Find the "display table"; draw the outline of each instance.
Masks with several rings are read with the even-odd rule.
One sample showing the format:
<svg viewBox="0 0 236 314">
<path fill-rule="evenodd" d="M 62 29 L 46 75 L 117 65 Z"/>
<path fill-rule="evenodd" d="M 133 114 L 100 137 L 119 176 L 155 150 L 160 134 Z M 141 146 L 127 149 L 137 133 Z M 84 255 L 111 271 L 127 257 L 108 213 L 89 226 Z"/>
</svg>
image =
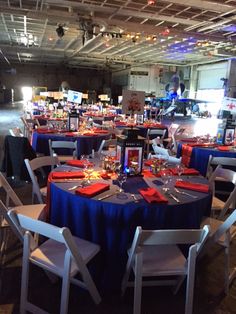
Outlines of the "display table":
<svg viewBox="0 0 236 314">
<path fill-rule="evenodd" d="M 178 195 L 180 202 L 179 204 L 174 200 L 168 197 L 168 204 L 150 204 L 139 194 L 138 189 L 148 187 L 160 188 L 162 183 L 161 178 L 151 177 L 136 177 L 128 179 L 124 186 L 125 194 L 115 194 L 104 200 L 98 200 L 98 198 L 109 193 L 113 193 L 117 190 L 117 186 L 112 184 L 112 180 L 107 180 L 99 179 L 98 182 L 110 183 L 110 190 L 91 198 L 87 198 L 76 194 L 74 190 L 67 190 L 79 183 L 73 180 L 65 182 L 50 183 L 50 222 L 58 226 L 68 226 L 73 234 L 101 245 L 101 260 L 97 270 L 102 288 L 108 291 L 120 288 L 121 280 L 124 273 L 127 259 L 127 249 L 132 241 L 136 226 L 141 226 L 145 229 L 163 229 L 186 228 L 199 228 L 203 215 L 210 215 L 211 201 L 211 193 L 203 193 L 191 191 L 191 194 L 196 195 L 196 199 L 190 198 L 185 195 Z M 190 179 L 195 182 L 206 183 L 206 179 L 197 176 Z M 173 176 L 169 186 L 172 191 L 176 178 L 177 177 Z M 138 202 L 133 201 L 132 192 L 136 195 Z M 64 169 L 67 171 L 74 170 L 67 167 Z M 185 180 L 190 180 L 188 176 Z"/>
</svg>

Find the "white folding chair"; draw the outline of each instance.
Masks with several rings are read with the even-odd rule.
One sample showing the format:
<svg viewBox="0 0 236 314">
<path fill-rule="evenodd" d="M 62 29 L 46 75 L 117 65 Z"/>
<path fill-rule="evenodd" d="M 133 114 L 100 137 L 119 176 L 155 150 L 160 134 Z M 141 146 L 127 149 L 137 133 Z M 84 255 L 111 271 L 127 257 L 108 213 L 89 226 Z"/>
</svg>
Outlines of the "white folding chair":
<svg viewBox="0 0 236 314">
<path fill-rule="evenodd" d="M 222 167 L 226 166 L 227 167 L 235 167 L 235 171 L 236 169 L 236 158 L 226 157 L 217 157 L 210 155 L 209 154 L 208 164 L 207 166 L 206 177 L 209 179 L 213 172 L 215 167 L 216 168 L 219 165 L 223 166 Z"/>
<path fill-rule="evenodd" d="M 149 154 L 148 159 L 153 158 L 157 158 L 161 156 L 167 160 L 169 164 L 180 164 L 181 162 L 181 158 L 177 158 L 169 154 L 168 149 L 166 149 L 157 145 L 155 141 L 155 140 L 152 141 L 152 145 L 154 153 L 155 154 Z"/>
<path fill-rule="evenodd" d="M 66 314 L 68 310 L 69 294 L 70 282 L 88 290 L 95 303 L 99 305 L 101 298 L 87 267 L 88 262 L 92 260 L 101 248 L 97 244 L 72 236 L 70 231 L 67 227 L 60 228 L 47 223 L 36 220 L 17 213 L 14 209 L 8 213 L 10 218 L 24 238 L 21 290 L 20 313 L 25 313 L 28 311 L 34 313 L 47 313 L 41 309 L 28 301 L 28 290 L 29 268 L 30 263 L 34 264 L 53 274 L 62 278 L 61 299 L 60 314 Z M 48 239 L 40 245 L 33 239 L 31 232 L 44 236 Z M 79 272 L 81 276 L 81 280 L 74 278 Z"/>
<path fill-rule="evenodd" d="M 36 127 L 40 127 L 40 123 L 39 123 L 38 119 L 29 119 L 23 116 L 21 116 L 21 119 L 23 123 L 24 129 L 24 136 L 28 138 L 29 138 L 30 141 L 31 137 L 31 136 L 34 128 Z"/>
<path fill-rule="evenodd" d="M 171 123 L 168 129 L 168 137 L 164 139 L 163 138 L 163 142 L 167 144 L 167 146 L 165 147 L 171 148 L 173 139 L 173 135 L 174 136 L 176 132 L 179 127 L 179 124 L 173 123 Z"/>
<path fill-rule="evenodd" d="M 157 138 L 158 140 L 158 145 L 162 147 L 163 147 L 163 141 L 166 131 L 165 129 L 148 129 L 147 134 L 147 136 L 145 142 L 145 150 L 148 157 L 150 150 L 150 146 L 152 143 L 154 138 Z"/>
<path fill-rule="evenodd" d="M 101 155 L 105 156 L 109 155 L 110 156 L 115 156 L 116 154 L 116 148 L 117 140 L 115 139 L 109 139 L 105 140 L 102 140 L 102 141 L 99 147 L 98 151 L 94 151 L 93 149 L 92 155 L 93 159 L 95 157 L 100 157 Z"/>
<path fill-rule="evenodd" d="M 9 129 L 9 132 L 11 136 L 19 137 L 23 137 L 24 135 L 20 128 L 18 127 L 13 128 Z"/>
<path fill-rule="evenodd" d="M 183 281 L 187 276 L 186 298 L 185 305 L 185 314 L 189 314 L 192 313 L 194 289 L 195 269 L 196 257 L 206 240 L 209 233 L 209 229 L 207 225 L 200 230 L 144 230 L 140 227 L 137 226 L 132 245 L 128 252 L 129 256 L 124 277 L 122 283 L 122 293 L 124 293 L 129 282 L 129 277 L 132 268 L 135 276 L 134 283 L 134 303 L 133 314 L 139 314 L 141 311 L 141 304 L 142 286 L 145 286 L 145 282 L 144 278 L 147 277 L 178 277 L 176 280 L 146 281 L 146 286 L 157 285 L 175 285 L 175 292 L 177 292 Z M 178 245 L 180 244 L 191 245 L 188 252 L 188 256 L 186 259 Z"/>
<path fill-rule="evenodd" d="M 27 159 L 24 160 L 30 177 L 32 182 L 32 202 L 33 204 L 36 196 L 38 202 L 40 203 L 44 203 L 44 199 L 46 198 L 47 190 L 47 186 L 40 188 L 39 185 L 36 174 L 36 171 L 39 170 L 44 180 L 46 176 L 43 167 L 50 166 L 52 170 L 56 166 L 60 165 L 60 162 L 57 156 L 52 156 L 54 157 L 48 156 L 44 156 L 42 157 L 38 157 L 31 160 Z"/>
<path fill-rule="evenodd" d="M 224 222 L 220 220 L 208 217 L 204 218 L 201 225 L 203 226 L 207 223 L 210 227 L 210 234 L 205 247 L 202 253 L 207 252 L 207 250 L 211 249 L 211 243 L 217 243 L 223 247 L 224 247 L 225 257 L 225 265 L 224 269 L 225 279 L 225 292 L 227 295 L 229 288 L 230 284 L 236 275 L 236 266 L 230 271 L 230 244 L 232 239 L 236 234 L 236 226 L 232 224 L 236 223 L 236 208 L 228 217 Z"/>
<path fill-rule="evenodd" d="M 23 241 L 22 237 L 20 235 L 12 224 L 8 217 L 7 213 L 9 209 L 14 208 L 18 212 L 35 219 L 39 219 L 43 220 L 46 218 L 45 205 L 47 204 L 27 205 L 23 205 L 21 201 L 17 195 L 13 190 L 8 182 L 0 171 L 0 187 L 2 187 L 6 194 L 5 200 L 1 199 L 0 202 L 0 223 L 1 233 L 0 233 L 2 237 L 0 243 L 0 247 L 1 261 L 4 254 L 5 249 L 7 245 L 9 231 L 9 227 L 11 227 L 17 236 Z"/>
<path fill-rule="evenodd" d="M 209 179 L 209 183 L 211 187 L 213 196 L 212 201 L 212 214 L 215 215 L 215 213 L 220 212 L 219 217 L 220 219 L 225 216 L 226 213 L 229 208 L 233 208 L 235 207 L 236 195 L 236 174 L 233 170 L 227 169 L 225 169 L 220 165 L 219 164 Z M 226 201 L 223 201 L 216 196 L 216 190 L 215 186 L 217 181 L 225 182 L 230 182 L 234 185 L 234 189 L 232 191 L 229 195 Z"/>
<path fill-rule="evenodd" d="M 54 141 L 50 139 L 49 140 L 49 148 L 50 156 L 54 156 L 57 155 L 61 163 L 62 162 L 66 162 L 67 160 L 76 159 L 77 159 L 77 141 Z M 71 150 L 71 154 L 65 155 L 59 155 L 58 156 L 57 151 L 61 149 L 64 149 Z"/>
</svg>

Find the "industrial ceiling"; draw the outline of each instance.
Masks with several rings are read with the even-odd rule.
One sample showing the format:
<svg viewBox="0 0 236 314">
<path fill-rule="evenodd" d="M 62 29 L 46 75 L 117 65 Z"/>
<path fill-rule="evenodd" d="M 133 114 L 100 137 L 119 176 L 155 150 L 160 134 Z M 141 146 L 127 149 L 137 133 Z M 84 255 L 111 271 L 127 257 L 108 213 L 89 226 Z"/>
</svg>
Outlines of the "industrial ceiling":
<svg viewBox="0 0 236 314">
<path fill-rule="evenodd" d="M 236 0 L 172 0 L 77 0 L 67 1 L 57 0 L 5 0 L 0 2 L 0 62 L 10 64 L 23 63 L 58 65 L 62 64 L 71 67 L 84 67 L 114 70 L 132 66 L 143 66 L 156 64 L 182 66 L 206 63 L 236 57 Z"/>
</svg>

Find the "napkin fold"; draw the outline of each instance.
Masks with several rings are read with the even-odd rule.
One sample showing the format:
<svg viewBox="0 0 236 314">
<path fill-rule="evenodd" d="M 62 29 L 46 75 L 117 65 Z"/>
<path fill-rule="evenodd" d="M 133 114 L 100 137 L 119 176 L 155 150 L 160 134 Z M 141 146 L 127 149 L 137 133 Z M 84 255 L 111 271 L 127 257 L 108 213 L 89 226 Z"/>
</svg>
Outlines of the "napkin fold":
<svg viewBox="0 0 236 314">
<path fill-rule="evenodd" d="M 105 183 L 98 183 L 100 182 L 81 188 L 76 189 L 75 192 L 75 193 L 79 195 L 88 197 L 92 197 L 96 195 L 101 193 L 110 189 L 110 185 Z"/>
<path fill-rule="evenodd" d="M 76 172 L 53 172 L 52 175 L 52 179 L 69 179 L 84 178 L 85 176 L 83 172 L 79 172 L 75 171 Z"/>
<path fill-rule="evenodd" d="M 168 199 L 166 199 L 164 195 L 161 194 L 158 190 L 154 188 L 149 187 L 147 188 L 139 189 L 138 191 L 148 203 L 168 203 Z"/>
<path fill-rule="evenodd" d="M 85 160 L 68 160 L 66 163 L 67 165 L 80 168 L 85 168 L 87 166 L 93 166 L 93 163 L 89 162 Z"/>
<path fill-rule="evenodd" d="M 186 181 L 179 181 L 181 180 L 177 181 L 176 180 L 175 187 L 191 190 L 200 192 L 207 193 L 209 192 L 209 186 L 206 184 L 193 183 Z"/>
<path fill-rule="evenodd" d="M 186 168 L 184 169 L 183 170 L 182 176 L 183 175 L 199 175 L 199 171 L 193 168 Z M 169 169 L 173 175 L 178 175 L 178 170 L 175 168 L 169 168 Z"/>
</svg>

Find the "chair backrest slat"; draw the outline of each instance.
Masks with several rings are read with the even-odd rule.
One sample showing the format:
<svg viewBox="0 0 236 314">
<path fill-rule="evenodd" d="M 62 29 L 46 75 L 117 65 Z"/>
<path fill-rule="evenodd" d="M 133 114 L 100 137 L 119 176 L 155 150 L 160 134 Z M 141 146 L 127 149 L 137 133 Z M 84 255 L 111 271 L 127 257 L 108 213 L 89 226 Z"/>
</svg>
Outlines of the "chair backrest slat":
<svg viewBox="0 0 236 314">
<path fill-rule="evenodd" d="M 21 201 L 14 191 L 11 187 L 10 185 L 2 173 L 0 171 L 0 187 L 3 187 L 7 195 L 6 205 L 9 206 L 8 201 L 9 203 L 9 198 L 10 198 L 15 206 L 19 206 L 23 205 Z"/>
<path fill-rule="evenodd" d="M 217 242 L 231 227 L 236 221 L 236 208 L 220 226 L 217 230 L 214 235 L 214 241 L 216 241 Z"/>
</svg>

